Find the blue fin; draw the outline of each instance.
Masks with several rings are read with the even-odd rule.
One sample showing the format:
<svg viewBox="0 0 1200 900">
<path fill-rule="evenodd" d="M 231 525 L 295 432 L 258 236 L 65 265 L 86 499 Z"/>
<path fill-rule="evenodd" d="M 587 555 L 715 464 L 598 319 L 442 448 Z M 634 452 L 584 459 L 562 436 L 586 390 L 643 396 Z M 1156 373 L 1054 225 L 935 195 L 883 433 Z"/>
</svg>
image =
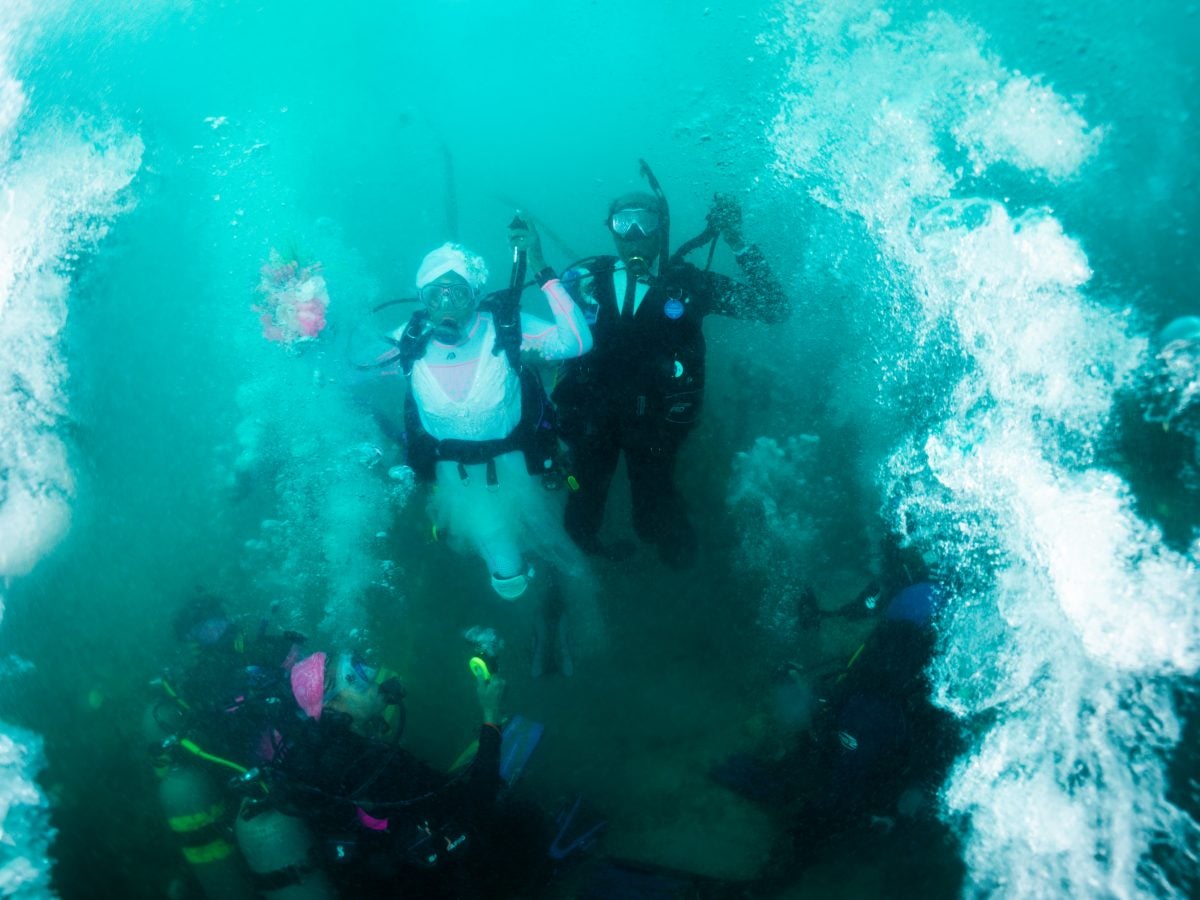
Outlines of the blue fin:
<svg viewBox="0 0 1200 900">
<path fill-rule="evenodd" d="M 572 804 L 564 805 L 556 816 L 557 832 L 548 849 L 548 854 L 554 861 L 561 861 L 590 850 L 599 836 L 607 828 L 607 820 L 599 819 L 585 819 L 579 812 L 583 800 L 582 795 L 577 795 Z"/>
<path fill-rule="evenodd" d="M 502 731 L 500 757 L 500 776 L 510 786 L 518 780 L 540 741 L 544 728 L 542 724 L 519 715 L 514 715 L 506 723 Z"/>
</svg>

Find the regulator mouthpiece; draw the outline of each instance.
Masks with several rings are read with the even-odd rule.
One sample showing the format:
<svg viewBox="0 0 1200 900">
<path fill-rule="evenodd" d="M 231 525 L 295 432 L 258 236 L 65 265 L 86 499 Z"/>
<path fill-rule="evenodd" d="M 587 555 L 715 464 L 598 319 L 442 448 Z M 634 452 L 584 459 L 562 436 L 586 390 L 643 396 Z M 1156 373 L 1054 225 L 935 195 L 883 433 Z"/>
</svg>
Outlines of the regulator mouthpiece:
<svg viewBox="0 0 1200 900">
<path fill-rule="evenodd" d="M 638 256 L 631 256 L 628 260 L 626 264 L 627 269 L 636 277 L 642 277 L 649 274 L 650 268 L 645 258 Z"/>
</svg>

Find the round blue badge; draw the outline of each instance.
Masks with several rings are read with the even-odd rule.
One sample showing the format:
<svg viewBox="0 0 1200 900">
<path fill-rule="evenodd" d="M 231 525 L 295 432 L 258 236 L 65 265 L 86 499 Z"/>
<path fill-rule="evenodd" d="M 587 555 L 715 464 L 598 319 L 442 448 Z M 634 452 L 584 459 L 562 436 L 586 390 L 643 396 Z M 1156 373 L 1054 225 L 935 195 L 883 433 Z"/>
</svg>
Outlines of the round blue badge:
<svg viewBox="0 0 1200 900">
<path fill-rule="evenodd" d="M 663 311 L 668 319 L 676 320 L 682 317 L 685 310 L 685 306 L 682 300 L 676 296 L 668 299 L 664 305 Z"/>
</svg>

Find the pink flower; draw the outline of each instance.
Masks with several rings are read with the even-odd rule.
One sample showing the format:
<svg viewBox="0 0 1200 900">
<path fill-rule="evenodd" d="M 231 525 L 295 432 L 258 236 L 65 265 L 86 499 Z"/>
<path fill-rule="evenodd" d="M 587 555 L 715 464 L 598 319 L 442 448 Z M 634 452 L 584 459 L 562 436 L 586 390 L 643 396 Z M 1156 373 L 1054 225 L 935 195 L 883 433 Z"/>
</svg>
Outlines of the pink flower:
<svg viewBox="0 0 1200 900">
<path fill-rule="evenodd" d="M 316 300 L 310 300 L 296 305 L 295 309 L 298 329 L 306 338 L 315 338 L 324 328 L 326 324 L 324 304 Z"/>
</svg>

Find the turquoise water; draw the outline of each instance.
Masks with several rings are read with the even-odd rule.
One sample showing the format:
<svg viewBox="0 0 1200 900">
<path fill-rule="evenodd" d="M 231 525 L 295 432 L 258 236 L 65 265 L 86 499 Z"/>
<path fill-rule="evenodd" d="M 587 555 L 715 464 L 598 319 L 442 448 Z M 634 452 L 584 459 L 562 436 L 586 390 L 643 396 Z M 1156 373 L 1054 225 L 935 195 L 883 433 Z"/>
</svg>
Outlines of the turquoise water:
<svg viewBox="0 0 1200 900">
<path fill-rule="evenodd" d="M 753 879 L 765 866 L 779 823 L 707 781 L 708 766 L 770 734 L 767 671 L 794 657 L 815 668 L 846 658 L 862 633 L 835 620 L 807 632 L 789 615 L 802 582 L 829 608 L 852 599 L 876 570 L 878 539 L 895 532 L 966 587 L 941 626 L 935 699 L 960 716 L 973 741 L 940 791 L 941 817 L 958 843 L 907 863 L 925 874 L 905 881 L 933 894 L 1184 895 L 1196 881 L 1193 763 L 1175 756 L 1200 655 L 1197 488 L 1156 457 L 1159 445 L 1114 438 L 1159 326 L 1198 312 L 1195 49 L 1200 17 L 1195 5 L 975 3 L 492 4 L 477 0 L 418 4 L 7 2 L 0 12 L 0 553 L 4 720 L 42 736 L 48 765 L 39 776 L 36 738 L 18 730 L 0 750 L 5 834 L 20 838 L 0 855 L 0 886 L 72 896 L 162 896 L 185 875 L 160 821 L 138 729 L 148 681 L 172 659 L 171 615 L 198 583 L 229 596 L 237 610 L 332 641 L 353 640 L 392 660 L 410 684 L 410 747 L 445 765 L 470 737 L 474 713 L 459 631 L 479 621 L 497 625 L 523 654 L 517 615 L 498 606 L 472 568 L 426 538 L 422 501 L 365 464 L 391 449 L 347 391 L 342 343 L 375 302 L 407 295 L 421 254 L 452 235 L 486 256 L 498 287 L 508 267 L 504 227 L 518 206 L 540 219 L 553 264 L 609 249 L 600 218 L 609 198 L 640 186 L 638 157 L 652 163 L 671 200 L 676 244 L 699 230 L 712 192 L 732 191 L 797 310 L 783 327 L 709 320 L 709 405 L 679 464 L 706 553 L 698 572 L 672 576 L 644 552 L 631 565 L 595 571 L 606 629 L 587 636 L 575 679 L 534 682 L 514 672 L 509 704 L 553 724 L 528 788 L 548 803 L 581 789 L 604 799 L 608 852 L 731 879 Z M 262 339 L 254 291 L 272 249 L 321 262 L 331 301 L 321 340 L 289 349 Z M 886 848 L 820 859 L 794 890 L 871 895 L 904 867 Z M 626 500 L 616 487 L 608 532 L 625 534 Z M 714 266 L 737 268 L 723 247 Z"/>
</svg>

